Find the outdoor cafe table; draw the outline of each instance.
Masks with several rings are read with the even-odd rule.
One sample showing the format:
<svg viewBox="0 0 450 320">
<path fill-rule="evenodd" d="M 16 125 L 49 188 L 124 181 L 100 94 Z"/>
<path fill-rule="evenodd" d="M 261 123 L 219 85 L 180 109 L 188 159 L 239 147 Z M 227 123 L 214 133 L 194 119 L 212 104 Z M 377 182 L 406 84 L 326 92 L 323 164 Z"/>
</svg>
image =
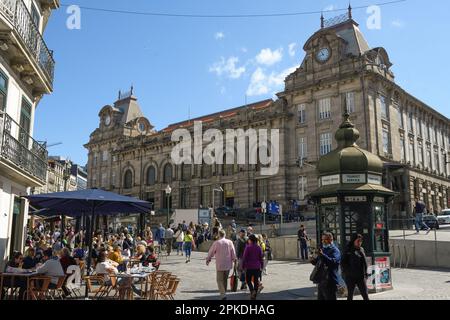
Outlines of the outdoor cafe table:
<svg viewBox="0 0 450 320">
<path fill-rule="evenodd" d="M 128 279 L 132 280 L 136 279 L 140 280 L 141 288 L 141 293 L 142 291 L 143 281 L 147 279 L 150 274 L 155 271 L 155 268 L 140 268 L 136 270 L 131 270 L 130 272 L 124 273 L 119 273 L 115 276 L 119 279 Z M 145 292 L 147 292 L 148 288 L 148 281 L 145 281 Z M 129 285 L 130 290 L 133 283 L 133 282 L 128 280 L 127 285 Z"/>
<path fill-rule="evenodd" d="M 30 278 L 37 275 L 37 273 L 35 272 L 25 272 L 21 273 L 0 273 L 0 293 L 2 293 L 3 292 L 4 282 L 5 277 L 9 277 L 11 279 L 11 283 L 14 283 L 14 279 L 17 278 L 25 278 L 27 282 L 27 292 L 26 290 L 27 296 L 27 300 L 31 299 L 30 298 L 30 290 L 29 292 L 30 284 Z"/>
</svg>

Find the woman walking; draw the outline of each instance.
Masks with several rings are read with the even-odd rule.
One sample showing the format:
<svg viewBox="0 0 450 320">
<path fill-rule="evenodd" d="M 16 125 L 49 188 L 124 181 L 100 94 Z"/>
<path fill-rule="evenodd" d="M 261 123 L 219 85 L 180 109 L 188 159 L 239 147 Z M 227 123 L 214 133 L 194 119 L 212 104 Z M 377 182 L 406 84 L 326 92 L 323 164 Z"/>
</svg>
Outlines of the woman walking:
<svg viewBox="0 0 450 320">
<path fill-rule="evenodd" d="M 186 257 L 186 263 L 190 262 L 191 254 L 192 250 L 195 249 L 195 245 L 194 240 L 192 234 L 190 230 L 187 230 L 187 231 L 184 237 L 184 249 Z"/>
<path fill-rule="evenodd" d="M 266 234 L 262 234 L 262 238 L 265 245 L 264 258 L 263 274 L 266 275 L 268 275 L 267 270 L 267 268 L 268 262 L 272 259 L 271 254 L 272 256 L 271 250 L 270 243 Z"/>
<path fill-rule="evenodd" d="M 182 257 L 183 255 L 183 249 L 184 233 L 182 229 L 181 225 L 179 225 L 177 230 L 174 236 L 175 239 L 176 237 L 177 255 L 181 252 Z"/>
<path fill-rule="evenodd" d="M 259 280 L 261 276 L 261 271 L 263 267 L 263 252 L 262 248 L 258 244 L 258 240 L 254 234 L 249 236 L 248 243 L 244 251 L 243 258 L 243 269 L 245 270 L 246 280 L 248 286 L 250 290 L 251 296 L 251 300 L 255 300 L 257 295 L 257 291 L 259 286 Z"/>
<path fill-rule="evenodd" d="M 348 291 L 348 296 L 347 300 L 353 300 L 353 297 L 355 286 L 357 286 L 364 300 L 369 300 L 367 287 L 366 283 L 367 279 L 367 267 L 366 256 L 364 250 L 362 246 L 363 236 L 360 234 L 354 234 L 349 242 L 343 257 L 342 260 L 341 265 Z"/>
</svg>

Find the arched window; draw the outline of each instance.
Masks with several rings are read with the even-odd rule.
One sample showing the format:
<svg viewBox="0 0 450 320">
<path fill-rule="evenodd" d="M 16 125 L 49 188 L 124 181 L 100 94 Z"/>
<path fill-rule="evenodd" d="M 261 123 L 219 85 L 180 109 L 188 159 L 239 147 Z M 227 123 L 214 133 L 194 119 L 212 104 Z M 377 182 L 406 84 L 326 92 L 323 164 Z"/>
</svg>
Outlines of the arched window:
<svg viewBox="0 0 450 320">
<path fill-rule="evenodd" d="M 171 183 L 172 181 L 172 166 L 171 164 L 167 164 L 164 166 L 164 170 L 163 179 L 164 183 Z"/>
<path fill-rule="evenodd" d="M 150 186 L 155 184 L 156 180 L 156 171 L 154 166 L 150 166 L 147 170 L 147 185 L 149 185 Z"/>
<path fill-rule="evenodd" d="M 124 179 L 124 188 L 127 189 L 131 189 L 133 185 L 133 175 L 131 170 L 129 169 L 125 172 Z"/>
</svg>

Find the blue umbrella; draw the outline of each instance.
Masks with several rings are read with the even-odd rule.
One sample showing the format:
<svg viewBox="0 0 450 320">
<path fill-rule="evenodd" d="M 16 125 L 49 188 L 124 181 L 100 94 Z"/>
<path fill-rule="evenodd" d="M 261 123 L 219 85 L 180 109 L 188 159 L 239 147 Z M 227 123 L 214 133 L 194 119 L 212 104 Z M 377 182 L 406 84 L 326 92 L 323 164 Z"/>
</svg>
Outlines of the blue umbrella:
<svg viewBox="0 0 450 320">
<path fill-rule="evenodd" d="M 29 200 L 31 205 L 39 209 L 46 209 L 50 212 L 60 212 L 72 216 L 81 216 L 85 212 L 91 212 L 89 239 L 88 276 L 91 265 L 92 255 L 92 233 L 93 223 L 95 215 L 112 215 L 124 213 L 146 213 L 150 212 L 152 206 L 149 202 L 130 197 L 124 196 L 118 194 L 97 189 L 89 189 L 84 190 L 24 196 Z M 86 286 L 85 296 L 87 297 L 88 293 Z"/>
</svg>

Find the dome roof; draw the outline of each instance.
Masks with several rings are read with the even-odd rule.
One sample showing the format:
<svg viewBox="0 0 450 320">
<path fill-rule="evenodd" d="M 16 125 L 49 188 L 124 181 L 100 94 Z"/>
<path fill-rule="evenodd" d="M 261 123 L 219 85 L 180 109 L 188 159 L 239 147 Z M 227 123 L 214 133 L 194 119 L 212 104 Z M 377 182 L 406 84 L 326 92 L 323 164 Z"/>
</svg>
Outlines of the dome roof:
<svg viewBox="0 0 450 320">
<path fill-rule="evenodd" d="M 326 155 L 320 158 L 317 168 L 321 176 L 342 173 L 348 173 L 367 172 L 371 173 L 382 174 L 383 166 L 382 160 L 377 156 L 357 146 L 356 143 L 360 136 L 359 132 L 349 120 L 349 114 L 344 114 L 345 119 L 336 133 L 335 138 L 338 143 L 338 148 L 332 151 Z"/>
</svg>

